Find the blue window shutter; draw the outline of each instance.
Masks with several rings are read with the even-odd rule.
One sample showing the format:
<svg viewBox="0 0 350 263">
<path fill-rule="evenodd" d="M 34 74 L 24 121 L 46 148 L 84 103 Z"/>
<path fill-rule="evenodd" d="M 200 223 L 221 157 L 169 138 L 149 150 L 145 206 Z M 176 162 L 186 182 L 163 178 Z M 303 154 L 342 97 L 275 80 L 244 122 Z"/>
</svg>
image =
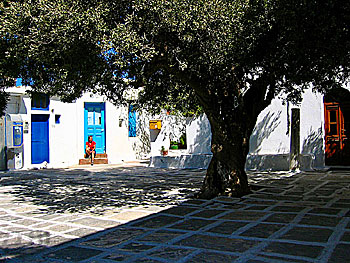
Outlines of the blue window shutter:
<svg viewBox="0 0 350 263">
<path fill-rule="evenodd" d="M 136 137 L 136 112 L 137 111 L 133 110 L 133 105 L 130 105 L 129 108 L 128 121 L 129 133 L 129 137 Z"/>
</svg>

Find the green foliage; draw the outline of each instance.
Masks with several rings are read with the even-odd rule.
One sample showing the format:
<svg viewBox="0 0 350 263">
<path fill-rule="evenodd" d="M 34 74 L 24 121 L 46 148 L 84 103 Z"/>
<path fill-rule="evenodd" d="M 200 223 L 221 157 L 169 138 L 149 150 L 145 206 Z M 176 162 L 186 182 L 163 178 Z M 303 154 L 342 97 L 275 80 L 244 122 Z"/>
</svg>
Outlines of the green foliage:
<svg viewBox="0 0 350 263">
<path fill-rule="evenodd" d="M 164 109 L 187 116 L 205 112 L 210 122 L 212 133 L 212 148 L 213 156 L 203 185 L 201 197 L 212 197 L 219 194 L 231 194 L 239 196 L 249 192 L 248 182 L 244 169 L 244 165 L 249 149 L 249 138 L 260 112 L 269 105 L 275 96 L 282 94 L 292 101 L 299 101 L 305 88 L 313 85 L 314 89 L 324 92 L 349 82 L 350 62 L 350 1 L 346 0 L 113 0 L 16 0 L 0 2 L 0 78 L 7 81 L 20 76 L 26 84 L 33 82 L 33 91 L 60 96 L 63 101 L 71 101 L 88 91 L 106 95 L 114 103 L 131 102 L 133 93 L 139 93 L 138 101 L 132 103 L 154 112 Z"/>
<path fill-rule="evenodd" d="M 180 144 L 184 146 L 186 146 L 186 133 L 184 133 L 180 138 Z"/>
<path fill-rule="evenodd" d="M 210 117 L 231 122 L 242 121 L 235 112 L 242 112 L 254 116 L 270 103 L 271 99 L 282 91 L 287 94 L 290 100 L 299 100 L 304 88 L 311 83 L 315 89 L 325 91 L 349 80 L 349 1 L 341 0 L 314 1 L 264 0 L 138 0 L 128 1 L 96 0 L 92 1 L 80 0 L 69 1 L 57 0 L 6 1 L 0 4 L 0 67 L 0 78 L 20 76 L 27 85 L 32 81 L 34 90 L 60 96 L 64 101 L 72 101 L 86 91 L 103 94 L 116 103 L 122 103 L 127 93 L 134 88 L 141 88 L 138 104 L 142 107 L 156 112 L 163 108 L 175 112 L 180 112 L 187 116 L 205 111 Z"/>
<path fill-rule="evenodd" d="M 51 95 L 58 95 L 65 101 L 71 101 L 77 98 L 85 91 L 99 91 L 96 86 L 106 91 L 115 90 L 114 86 L 121 82 L 121 73 L 116 65 L 109 63 L 103 55 L 106 51 L 101 44 L 108 35 L 103 33 L 108 29 L 104 20 L 112 14 L 107 13 L 108 8 L 115 10 L 125 10 L 122 0 L 119 4 L 107 3 L 102 3 L 98 1 L 65 1 L 9 1 L 1 6 L 1 27 L 0 32 L 2 41 L 8 43 L 5 47 L 5 62 L 12 61 L 15 70 L 7 67 L 6 75 L 21 77 L 25 85 L 31 85 L 35 90 L 45 92 Z M 109 23 L 118 21 L 118 19 L 110 18 Z M 121 12 L 115 12 L 115 17 Z"/>
<path fill-rule="evenodd" d="M 0 90 L 0 117 L 4 115 L 5 113 L 6 106 L 8 101 L 8 97 L 9 97 L 7 93 L 2 90 Z"/>
</svg>

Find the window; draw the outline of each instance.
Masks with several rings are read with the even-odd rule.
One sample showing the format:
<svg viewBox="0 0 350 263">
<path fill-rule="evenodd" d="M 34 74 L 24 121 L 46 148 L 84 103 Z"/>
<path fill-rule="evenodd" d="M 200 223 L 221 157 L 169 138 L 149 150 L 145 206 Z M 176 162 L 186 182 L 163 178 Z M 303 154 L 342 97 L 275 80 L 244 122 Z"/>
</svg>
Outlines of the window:
<svg viewBox="0 0 350 263">
<path fill-rule="evenodd" d="M 55 122 L 56 124 L 60 124 L 60 121 L 61 115 L 57 115 L 56 113 L 55 118 Z"/>
<path fill-rule="evenodd" d="M 132 105 L 130 105 L 129 108 L 128 121 L 129 133 L 129 137 L 136 137 L 136 125 L 137 121 L 136 116 L 136 112 L 133 108 L 135 107 Z"/>
<path fill-rule="evenodd" d="M 338 114 L 337 110 L 330 110 L 329 113 L 329 135 L 338 135 L 338 124 L 337 120 Z"/>
<path fill-rule="evenodd" d="M 34 110 L 49 110 L 49 106 L 50 100 L 48 95 L 41 93 L 36 93 L 32 94 L 32 107 L 30 107 Z"/>
</svg>

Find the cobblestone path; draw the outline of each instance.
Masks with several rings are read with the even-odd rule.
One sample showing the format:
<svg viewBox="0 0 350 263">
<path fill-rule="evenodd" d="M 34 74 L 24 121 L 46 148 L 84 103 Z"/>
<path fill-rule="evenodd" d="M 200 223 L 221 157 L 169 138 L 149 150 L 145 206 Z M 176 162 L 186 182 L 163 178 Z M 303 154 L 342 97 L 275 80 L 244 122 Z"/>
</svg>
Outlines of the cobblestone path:
<svg viewBox="0 0 350 263">
<path fill-rule="evenodd" d="M 4 173 L 0 175 L 0 256 L 6 262 L 250 262 L 350 262 L 350 171 L 312 172 L 294 174 L 284 173 L 260 173 L 250 174 L 250 181 L 254 187 L 253 193 L 240 199 L 221 197 L 211 200 L 194 200 L 189 197 L 198 190 L 204 177 L 205 171 L 197 170 L 168 170 L 140 167 L 89 170 L 44 170 Z"/>
</svg>

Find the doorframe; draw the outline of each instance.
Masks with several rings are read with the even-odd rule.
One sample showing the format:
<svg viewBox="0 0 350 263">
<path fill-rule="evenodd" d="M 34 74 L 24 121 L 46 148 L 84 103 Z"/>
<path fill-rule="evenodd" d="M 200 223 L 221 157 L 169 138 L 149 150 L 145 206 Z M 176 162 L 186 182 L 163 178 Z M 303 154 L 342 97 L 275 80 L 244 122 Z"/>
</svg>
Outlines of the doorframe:
<svg viewBox="0 0 350 263">
<path fill-rule="evenodd" d="M 45 118 L 47 117 L 46 125 L 47 127 L 47 152 L 48 156 L 47 158 L 47 162 L 50 163 L 50 116 L 51 118 L 50 114 L 31 114 L 31 164 L 41 164 L 39 163 L 33 163 L 33 149 L 32 145 L 33 137 L 33 116 L 45 116 Z M 45 159 L 44 161 L 46 161 Z"/>
<path fill-rule="evenodd" d="M 323 97 L 324 115 L 324 140 L 325 166 L 330 167 L 349 167 L 350 165 L 349 151 L 350 141 L 349 142 L 350 136 L 349 137 L 350 127 L 349 129 L 350 121 L 350 91 L 344 88 L 333 88 L 325 93 Z M 330 114 L 332 110 L 336 112 L 336 116 Z M 336 129 L 337 134 L 335 134 L 335 123 L 337 124 Z M 331 117 L 334 120 L 330 123 Z M 327 152 L 329 156 L 327 159 Z M 333 125 L 333 128 L 330 126 Z"/>
<path fill-rule="evenodd" d="M 87 105 L 100 106 L 101 106 L 101 120 L 103 128 L 104 132 L 103 130 L 104 137 L 103 135 L 104 146 L 103 153 L 106 153 L 106 147 L 107 149 L 106 141 L 107 143 L 106 136 L 106 103 L 104 102 L 84 102 L 84 136 L 83 140 L 84 154 L 85 152 L 85 144 L 87 140 L 88 132 L 88 114 Z"/>
</svg>

